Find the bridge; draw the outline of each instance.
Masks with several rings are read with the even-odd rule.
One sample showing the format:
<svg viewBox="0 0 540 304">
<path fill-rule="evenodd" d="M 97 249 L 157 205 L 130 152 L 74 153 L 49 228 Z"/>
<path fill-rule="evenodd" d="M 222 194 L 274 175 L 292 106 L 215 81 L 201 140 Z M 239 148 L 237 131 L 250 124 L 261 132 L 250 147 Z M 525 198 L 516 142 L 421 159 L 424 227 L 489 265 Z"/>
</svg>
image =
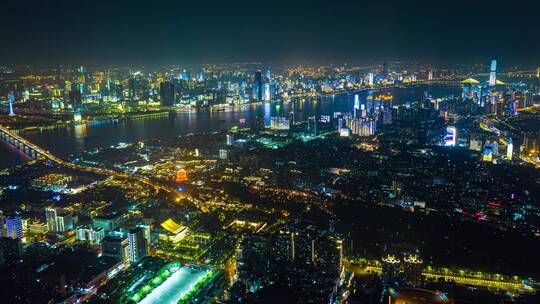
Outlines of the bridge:
<svg viewBox="0 0 540 304">
<path fill-rule="evenodd" d="M 43 159 L 47 158 L 47 152 L 27 141 L 12 131 L 4 127 L 0 126 L 0 138 L 13 146 L 28 156 L 33 159 Z"/>
<path fill-rule="evenodd" d="M 115 171 L 108 169 L 82 165 L 71 163 L 64 160 L 56 156 L 49 151 L 45 150 L 25 139 L 11 130 L 3 126 L 0 126 L 0 138 L 18 149 L 33 159 L 40 159 L 47 160 L 58 165 L 71 169 L 84 172 L 93 173 L 115 177 L 145 184 L 157 191 L 162 190 L 171 193 L 177 193 L 176 189 L 167 185 L 155 182 L 145 177 L 128 173 Z"/>
</svg>

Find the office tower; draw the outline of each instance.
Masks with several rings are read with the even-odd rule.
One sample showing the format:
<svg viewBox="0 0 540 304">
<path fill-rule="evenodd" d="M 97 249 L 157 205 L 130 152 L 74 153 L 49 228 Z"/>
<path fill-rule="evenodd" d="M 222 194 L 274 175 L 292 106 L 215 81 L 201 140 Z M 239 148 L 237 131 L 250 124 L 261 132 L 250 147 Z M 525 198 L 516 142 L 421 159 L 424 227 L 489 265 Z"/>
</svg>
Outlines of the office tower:
<svg viewBox="0 0 540 304">
<path fill-rule="evenodd" d="M 513 141 L 511 137 L 508 141 L 507 150 L 507 154 L 506 156 L 508 160 L 512 160 L 513 154 Z"/>
<path fill-rule="evenodd" d="M 86 226 L 78 227 L 76 232 L 76 236 L 77 240 L 82 241 L 86 241 L 90 242 L 94 244 L 99 244 L 101 241 L 105 236 L 105 232 L 103 228 L 96 228 L 89 225 Z"/>
<path fill-rule="evenodd" d="M 262 100 L 263 95 L 263 91 L 262 74 L 260 70 L 259 70 L 255 72 L 253 87 L 253 98 L 258 101 Z"/>
<path fill-rule="evenodd" d="M 219 158 L 222 159 L 227 159 L 228 157 L 228 151 L 224 149 L 220 149 L 219 152 Z"/>
<path fill-rule="evenodd" d="M 175 87 L 173 83 L 169 81 L 165 81 L 160 84 L 160 91 L 161 105 L 166 106 L 174 106 L 175 102 Z"/>
<path fill-rule="evenodd" d="M 308 117 L 308 121 L 307 130 L 308 133 L 312 133 L 316 135 L 317 133 L 317 128 L 316 117 L 314 116 L 310 117 Z"/>
<path fill-rule="evenodd" d="M 60 232 L 68 231 L 72 229 L 73 229 L 73 218 L 71 213 L 62 213 L 57 215 L 57 231 Z"/>
<path fill-rule="evenodd" d="M 108 236 L 103 239 L 101 244 L 102 246 L 102 256 L 108 256 L 116 258 L 119 260 L 126 261 L 129 259 L 129 246 L 128 239 L 124 237 L 120 236 Z"/>
<path fill-rule="evenodd" d="M 202 68 L 199 72 L 198 79 L 200 82 L 204 82 L 205 80 L 205 73 L 203 69 Z"/>
<path fill-rule="evenodd" d="M 144 231 L 141 227 L 136 227 L 138 228 L 133 229 L 128 232 L 129 255 L 129 259 L 131 263 L 136 263 L 142 258 L 148 255 L 148 244 Z"/>
<path fill-rule="evenodd" d="M 180 75 L 180 80 L 182 80 L 187 81 L 188 79 L 188 74 L 186 70 L 184 68 Z"/>
<path fill-rule="evenodd" d="M 456 145 L 457 137 L 457 129 L 453 126 L 449 126 L 446 128 L 445 145 L 446 146 L 454 146 Z"/>
<path fill-rule="evenodd" d="M 368 75 L 368 84 L 371 86 L 373 86 L 374 82 L 374 76 L 373 72 L 370 72 Z"/>
<path fill-rule="evenodd" d="M 392 109 L 390 108 L 385 108 L 383 112 L 383 124 L 392 124 Z"/>
<path fill-rule="evenodd" d="M 7 237 L 14 239 L 22 239 L 23 237 L 23 227 L 22 218 L 18 215 L 13 215 L 15 216 L 10 216 L 6 217 L 5 221 L 6 223 L 6 233 Z"/>
<path fill-rule="evenodd" d="M 355 135 L 359 135 L 360 133 L 360 124 L 359 119 L 355 117 L 355 118 L 352 119 L 349 125 L 349 126 L 351 130 L 351 134 Z"/>
<path fill-rule="evenodd" d="M 357 115 L 357 113 L 360 108 L 359 96 L 360 95 L 356 94 L 354 96 L 354 117 L 358 116 Z"/>
<path fill-rule="evenodd" d="M 226 137 L 226 143 L 228 146 L 232 146 L 234 143 L 234 135 L 232 134 L 227 134 Z"/>
<path fill-rule="evenodd" d="M 389 74 L 388 67 L 388 63 L 386 62 L 384 62 L 383 65 L 382 77 L 386 80 L 387 79 Z"/>
<path fill-rule="evenodd" d="M 45 213 L 48 231 L 52 232 L 56 232 L 57 230 L 57 209 L 51 206 L 45 209 Z"/>
<path fill-rule="evenodd" d="M 496 78 L 497 63 L 497 59 L 492 59 L 491 61 L 489 79 L 489 86 L 496 86 L 497 81 Z"/>
<path fill-rule="evenodd" d="M 275 130 L 289 130 L 290 128 L 290 122 L 288 118 L 286 117 L 271 117 L 270 120 L 270 129 Z"/>
<path fill-rule="evenodd" d="M 428 80 L 433 80 L 433 70 L 429 70 L 428 75 Z"/>
<path fill-rule="evenodd" d="M 268 101 L 272 100 L 271 99 L 270 85 L 269 83 L 265 83 L 263 86 L 263 90 L 264 92 L 263 96 L 263 100 Z"/>
<path fill-rule="evenodd" d="M 81 89 L 77 83 L 72 83 L 70 88 L 69 95 L 69 104 L 71 105 L 72 109 L 79 109 L 82 102 L 82 96 Z"/>
</svg>

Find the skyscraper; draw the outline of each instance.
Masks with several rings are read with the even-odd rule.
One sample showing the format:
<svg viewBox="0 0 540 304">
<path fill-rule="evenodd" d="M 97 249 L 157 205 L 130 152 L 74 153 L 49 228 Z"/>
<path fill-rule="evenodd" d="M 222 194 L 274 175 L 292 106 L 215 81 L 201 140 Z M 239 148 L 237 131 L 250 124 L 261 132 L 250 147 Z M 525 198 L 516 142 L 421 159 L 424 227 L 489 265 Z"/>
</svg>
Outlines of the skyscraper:
<svg viewBox="0 0 540 304">
<path fill-rule="evenodd" d="M 57 215 L 57 231 L 60 232 L 68 231 L 73 229 L 73 218 L 71 213 L 63 213 Z"/>
<path fill-rule="evenodd" d="M 105 256 L 115 257 L 119 260 L 126 261 L 129 259 L 129 250 L 128 241 L 125 237 L 113 236 L 106 236 L 102 241 L 102 255 Z"/>
<path fill-rule="evenodd" d="M 489 82 L 489 86 L 495 86 L 497 81 L 496 80 L 497 61 L 497 59 L 492 59 L 491 62 L 490 69 Z"/>
<path fill-rule="evenodd" d="M 173 83 L 169 81 L 165 81 L 160 84 L 160 91 L 161 105 L 166 106 L 174 106 L 175 102 L 175 87 Z"/>
<path fill-rule="evenodd" d="M 45 209 L 45 213 L 48 231 L 53 232 L 57 231 L 57 209 L 51 206 Z"/>
<path fill-rule="evenodd" d="M 385 79 L 387 79 L 389 74 L 388 67 L 388 63 L 386 62 L 384 62 L 383 65 L 382 77 Z"/>
<path fill-rule="evenodd" d="M 368 75 L 368 85 L 372 86 L 373 84 L 374 86 L 374 75 L 371 71 Z"/>
<path fill-rule="evenodd" d="M 14 239 L 22 239 L 23 237 L 23 231 L 22 218 L 18 215 L 13 215 L 15 216 L 10 216 L 6 217 L 6 232 L 8 237 Z"/>
<path fill-rule="evenodd" d="M 507 149 L 507 153 L 506 157 L 508 160 L 512 160 L 513 156 L 513 141 L 511 137 L 508 141 Z"/>
<path fill-rule="evenodd" d="M 129 259 L 131 263 L 136 263 L 142 258 L 148 255 L 148 243 L 145 237 L 145 232 L 140 226 L 129 231 L 128 235 L 129 253 Z"/>
<path fill-rule="evenodd" d="M 253 95 L 254 99 L 258 101 L 262 100 L 263 92 L 262 76 L 262 72 L 259 70 L 255 72 L 253 87 Z"/>
</svg>

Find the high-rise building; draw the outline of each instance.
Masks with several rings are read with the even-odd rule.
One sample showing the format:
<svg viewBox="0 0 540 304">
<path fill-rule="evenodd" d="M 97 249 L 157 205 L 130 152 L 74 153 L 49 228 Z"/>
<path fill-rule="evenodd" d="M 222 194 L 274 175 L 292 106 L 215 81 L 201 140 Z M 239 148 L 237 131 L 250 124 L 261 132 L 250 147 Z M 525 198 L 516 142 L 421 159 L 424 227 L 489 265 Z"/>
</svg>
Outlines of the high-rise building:
<svg viewBox="0 0 540 304">
<path fill-rule="evenodd" d="M 489 79 L 489 86 L 496 86 L 497 82 L 496 76 L 497 66 L 497 59 L 492 59 L 491 61 Z"/>
<path fill-rule="evenodd" d="M 57 209 L 52 206 L 50 206 L 45 209 L 45 214 L 48 231 L 52 232 L 56 232 L 57 230 Z"/>
<path fill-rule="evenodd" d="M 81 89 L 78 83 L 72 83 L 71 86 L 69 93 L 69 103 L 74 110 L 79 109 L 81 104 L 82 104 L 82 96 Z"/>
<path fill-rule="evenodd" d="M 78 227 L 76 233 L 77 240 L 82 241 L 87 241 L 98 245 L 105 236 L 105 232 L 103 228 L 96 228 L 89 225 L 87 226 Z"/>
<path fill-rule="evenodd" d="M 60 232 L 68 231 L 73 229 L 73 218 L 71 213 L 62 213 L 57 215 L 57 231 Z"/>
<path fill-rule="evenodd" d="M 373 72 L 369 72 L 371 73 L 368 73 L 368 85 L 373 86 L 374 84 L 374 76 Z"/>
<path fill-rule="evenodd" d="M 506 157 L 508 160 L 512 160 L 513 156 L 513 141 L 511 137 L 508 141 Z"/>
<path fill-rule="evenodd" d="M 263 95 L 263 91 L 262 74 L 260 70 L 259 70 L 257 71 L 256 71 L 254 76 L 253 91 L 253 98 L 258 101 L 262 100 Z"/>
<path fill-rule="evenodd" d="M 234 135 L 232 134 L 227 134 L 226 137 L 226 143 L 228 146 L 232 146 L 234 143 Z"/>
<path fill-rule="evenodd" d="M 102 247 L 102 256 L 108 256 L 116 258 L 119 260 L 126 261 L 129 259 L 129 246 L 128 239 L 124 237 L 120 236 L 108 236 L 103 239 L 101 243 Z"/>
<path fill-rule="evenodd" d="M 220 149 L 219 152 L 219 158 L 222 159 L 227 159 L 228 157 L 228 151 L 224 149 Z"/>
<path fill-rule="evenodd" d="M 174 106 L 175 102 L 175 87 L 173 83 L 169 81 L 165 81 L 160 84 L 160 91 L 161 105 L 166 106 Z"/>
<path fill-rule="evenodd" d="M 382 77 L 386 80 L 388 78 L 389 72 L 388 67 L 388 63 L 386 62 L 384 62 L 383 65 Z"/>
<path fill-rule="evenodd" d="M 199 72 L 198 76 L 198 80 L 201 82 L 204 82 L 205 80 L 205 73 L 203 69 L 202 68 Z"/>
<path fill-rule="evenodd" d="M 317 134 L 317 121 L 315 116 L 311 117 L 308 117 L 308 122 L 307 131 L 308 133 Z"/>
<path fill-rule="evenodd" d="M 148 255 L 148 244 L 144 231 L 141 227 L 136 227 L 138 228 L 133 229 L 128 232 L 129 255 L 129 259 L 131 263 L 136 263 L 142 258 Z"/>
<path fill-rule="evenodd" d="M 22 218 L 18 215 L 13 215 L 15 216 L 10 216 L 6 217 L 5 221 L 6 223 L 6 233 L 7 237 L 14 239 L 22 239 L 23 237 L 23 225 Z"/>
</svg>

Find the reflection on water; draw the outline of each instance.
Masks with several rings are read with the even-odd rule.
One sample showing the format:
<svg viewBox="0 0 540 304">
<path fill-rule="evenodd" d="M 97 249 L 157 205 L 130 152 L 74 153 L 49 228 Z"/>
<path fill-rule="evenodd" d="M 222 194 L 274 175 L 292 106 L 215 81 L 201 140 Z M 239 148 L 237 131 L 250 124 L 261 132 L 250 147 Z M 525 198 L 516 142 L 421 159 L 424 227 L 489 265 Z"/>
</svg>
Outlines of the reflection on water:
<svg viewBox="0 0 540 304">
<path fill-rule="evenodd" d="M 323 97 L 318 100 L 301 99 L 290 103 L 266 103 L 262 104 L 238 106 L 220 111 L 211 111 L 203 110 L 186 113 L 173 113 L 168 116 L 146 117 L 120 121 L 115 123 L 111 122 L 82 125 L 39 131 L 26 132 L 20 134 L 40 146 L 62 157 L 82 152 L 83 150 L 118 144 L 120 142 L 135 142 L 140 140 L 157 139 L 173 139 L 182 134 L 198 132 L 212 132 L 230 128 L 234 126 L 246 127 L 257 117 L 263 117 L 268 124 L 271 116 L 286 116 L 293 111 L 295 121 L 305 121 L 309 116 L 331 115 L 335 112 L 345 112 L 352 111 L 354 100 L 354 94 L 339 94 Z M 420 100 L 424 91 L 428 91 L 434 96 L 459 93 L 459 87 L 438 86 L 424 86 L 407 89 L 395 89 L 390 91 L 394 96 L 394 104 Z M 20 163 L 25 159 L 11 155 L 7 158 L 5 154 L 19 153 L 11 150 L 5 152 L 3 146 L 2 155 L 2 166 L 5 167 Z M 359 93 L 361 102 L 366 99 L 366 92 Z"/>
</svg>

